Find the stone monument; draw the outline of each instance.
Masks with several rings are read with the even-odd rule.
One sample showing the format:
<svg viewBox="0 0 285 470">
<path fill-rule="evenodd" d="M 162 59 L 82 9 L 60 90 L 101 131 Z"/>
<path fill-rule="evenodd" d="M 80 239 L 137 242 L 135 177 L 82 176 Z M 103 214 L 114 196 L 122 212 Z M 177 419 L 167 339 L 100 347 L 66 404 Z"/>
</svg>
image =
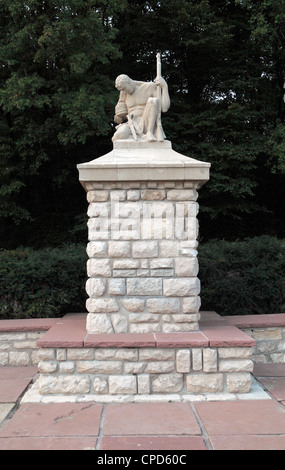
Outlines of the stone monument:
<svg viewBox="0 0 285 470">
<path fill-rule="evenodd" d="M 89 296 L 87 303 L 87 330 L 91 333 L 119 333 L 186 332 L 198 330 L 200 300 L 199 291 L 197 248 L 198 222 L 198 190 L 209 178 L 209 163 L 197 161 L 173 151 L 171 142 L 166 140 L 161 121 L 161 112 L 166 112 L 170 105 L 167 82 L 160 76 L 160 60 L 158 55 L 158 75 L 155 82 L 136 81 L 123 74 L 116 79 L 116 88 L 120 91 L 114 119 L 118 125 L 113 138 L 113 150 L 106 155 L 88 163 L 78 165 L 80 180 L 87 192 L 89 221 L 88 270 L 87 292 Z"/>
<path fill-rule="evenodd" d="M 231 394 L 250 392 L 252 367 L 251 350 L 254 343 L 250 337 L 229 324 L 215 313 L 204 312 L 200 321 L 200 283 L 198 277 L 198 191 L 209 179 L 210 164 L 174 152 L 162 129 L 161 114 L 169 110 L 170 102 L 167 83 L 161 76 L 160 55 L 157 59 L 157 76 L 155 82 L 136 81 L 120 74 L 115 83 L 119 93 L 114 120 L 117 125 L 113 138 L 113 149 L 105 155 L 92 161 L 78 165 L 79 179 L 87 193 L 88 209 L 88 253 L 86 290 L 88 295 L 86 322 L 83 314 L 71 322 L 69 316 L 44 335 L 38 343 L 41 353 L 39 388 L 40 394 L 50 400 L 58 394 L 61 401 L 75 394 L 75 399 L 92 400 L 100 402 L 164 400 L 171 401 L 191 400 L 191 396 L 205 394 Z"/>
</svg>

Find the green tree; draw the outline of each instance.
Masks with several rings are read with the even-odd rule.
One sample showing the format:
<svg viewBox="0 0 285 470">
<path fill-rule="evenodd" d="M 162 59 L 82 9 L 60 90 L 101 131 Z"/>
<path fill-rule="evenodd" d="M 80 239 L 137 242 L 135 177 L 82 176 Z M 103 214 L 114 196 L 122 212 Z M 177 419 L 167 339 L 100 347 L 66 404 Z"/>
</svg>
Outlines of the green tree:
<svg viewBox="0 0 285 470">
<path fill-rule="evenodd" d="M 123 52 L 122 69 L 129 70 L 134 77 L 154 78 L 155 70 L 154 64 L 155 50 L 163 51 L 163 73 L 169 83 L 172 105 L 164 120 L 165 131 L 176 149 L 192 157 L 212 162 L 211 178 L 200 194 L 201 207 L 200 217 L 203 236 L 234 238 L 257 234 L 267 230 L 281 234 L 284 230 L 284 207 L 280 201 L 284 200 L 284 177 L 280 173 L 282 162 L 281 157 L 284 150 L 284 106 L 281 86 L 284 70 L 284 43 L 282 33 L 284 2 L 263 2 L 226 0 L 166 0 L 162 2 L 152 1 L 146 2 L 129 0 L 129 8 L 117 16 L 116 26 L 120 28 L 120 46 Z M 258 42 L 255 27 L 256 9 L 251 6 L 256 3 L 270 9 L 269 26 Z M 271 221 L 264 226 L 264 217 Z M 268 48 L 268 40 L 272 46 Z"/>
<path fill-rule="evenodd" d="M 70 198 L 76 177 L 75 165 L 82 158 L 81 147 L 86 147 L 97 156 L 93 140 L 110 133 L 110 118 L 115 97 L 108 68 L 111 60 L 120 56 L 114 40 L 117 30 L 110 25 L 113 12 L 124 8 L 125 1 L 71 0 L 0 0 L 0 53 L 1 61 L 0 84 L 0 137 L 1 141 L 0 160 L 0 218 L 10 230 L 18 222 L 28 230 L 28 225 L 23 221 L 33 218 L 40 218 L 44 226 L 47 213 L 56 212 L 57 218 L 69 201 L 69 220 L 73 213 L 72 204 L 76 207 L 76 196 L 70 205 Z"/>
</svg>

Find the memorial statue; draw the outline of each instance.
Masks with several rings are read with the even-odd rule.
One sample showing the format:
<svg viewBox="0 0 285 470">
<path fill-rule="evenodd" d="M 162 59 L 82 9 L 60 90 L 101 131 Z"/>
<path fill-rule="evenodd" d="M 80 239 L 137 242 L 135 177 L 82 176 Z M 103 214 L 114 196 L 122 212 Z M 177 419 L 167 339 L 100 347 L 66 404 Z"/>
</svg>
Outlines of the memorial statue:
<svg viewBox="0 0 285 470">
<path fill-rule="evenodd" d="M 168 92 L 168 86 L 165 80 L 161 76 L 161 69 L 160 54 L 157 54 L 157 76 L 154 82 L 145 82 L 133 80 L 126 75 L 119 75 L 116 80 L 115 85 L 120 93 L 119 99 L 115 109 L 114 121 L 117 124 L 116 131 L 112 139 L 113 142 L 117 140 L 126 139 L 141 140 L 150 142 L 157 141 L 163 141 L 165 138 L 161 122 L 161 112 L 167 112 L 170 106 L 170 100 Z"/>
</svg>

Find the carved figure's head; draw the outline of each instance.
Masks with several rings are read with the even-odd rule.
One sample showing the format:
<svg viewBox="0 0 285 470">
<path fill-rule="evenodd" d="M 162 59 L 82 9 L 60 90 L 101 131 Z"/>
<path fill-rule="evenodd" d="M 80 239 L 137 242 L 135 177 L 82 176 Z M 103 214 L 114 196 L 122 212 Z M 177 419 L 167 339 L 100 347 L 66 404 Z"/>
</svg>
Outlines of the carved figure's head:
<svg viewBox="0 0 285 470">
<path fill-rule="evenodd" d="M 123 91 L 129 94 L 131 94 L 133 93 L 135 88 L 135 84 L 133 80 L 129 77 L 126 75 L 123 74 L 118 76 L 115 82 L 115 86 L 119 91 Z"/>
</svg>

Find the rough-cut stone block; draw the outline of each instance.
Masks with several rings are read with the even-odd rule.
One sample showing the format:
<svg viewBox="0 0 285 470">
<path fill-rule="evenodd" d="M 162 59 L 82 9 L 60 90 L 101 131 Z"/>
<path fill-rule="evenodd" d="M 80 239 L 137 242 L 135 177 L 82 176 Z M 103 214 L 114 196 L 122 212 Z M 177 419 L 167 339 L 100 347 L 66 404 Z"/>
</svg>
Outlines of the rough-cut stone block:
<svg viewBox="0 0 285 470">
<path fill-rule="evenodd" d="M 67 352 L 65 348 L 61 349 L 60 349 L 56 351 L 56 359 L 59 361 L 65 361 L 67 358 Z"/>
<path fill-rule="evenodd" d="M 94 359 L 94 350 L 93 348 L 89 348 L 85 347 L 87 348 L 67 348 L 67 360 L 90 360 Z"/>
<path fill-rule="evenodd" d="M 120 309 L 115 299 L 107 298 L 91 298 L 86 300 L 86 307 L 88 311 L 88 312 L 95 313 L 107 313 L 116 312 Z"/>
<path fill-rule="evenodd" d="M 103 394 L 107 393 L 108 389 L 107 379 L 100 377 L 95 377 L 92 384 L 93 386 L 93 392 L 96 394 Z"/>
<path fill-rule="evenodd" d="M 133 257 L 136 258 L 150 258 L 157 257 L 158 255 L 158 242 L 154 241 L 134 241 L 133 244 Z"/>
<path fill-rule="evenodd" d="M 198 203 L 185 201 L 186 202 L 175 202 L 175 205 L 176 213 L 179 217 L 183 216 L 187 217 L 195 217 L 198 215 L 199 207 Z"/>
<path fill-rule="evenodd" d="M 158 323 L 131 323 L 130 321 L 130 328 L 129 326 L 130 332 L 131 333 L 141 334 L 145 333 L 156 332 L 160 331 L 160 324 Z"/>
<path fill-rule="evenodd" d="M 126 277 L 124 278 L 132 277 L 136 277 L 137 273 L 137 271 L 136 270 L 128 269 L 117 269 L 119 270 L 113 269 L 113 277 Z"/>
<path fill-rule="evenodd" d="M 86 291 L 89 297 L 97 297 L 102 296 L 105 291 L 106 286 L 106 282 L 105 279 L 89 278 L 86 283 Z"/>
<path fill-rule="evenodd" d="M 130 219 L 130 218 L 122 219 L 112 219 L 112 229 L 111 238 L 114 240 L 140 240 L 140 227 L 138 218 L 134 218 Z"/>
<path fill-rule="evenodd" d="M 143 219 L 140 226 L 141 228 L 141 240 L 154 240 L 169 239 L 174 238 L 174 220 L 172 216 L 167 218 L 155 218 Z"/>
<path fill-rule="evenodd" d="M 188 349 L 182 349 L 178 351 L 177 350 L 176 361 L 176 368 L 177 372 L 181 373 L 185 373 L 190 372 L 191 360 L 190 354 L 190 350 Z"/>
<path fill-rule="evenodd" d="M 65 374 L 72 374 L 75 370 L 75 366 L 74 362 L 70 361 L 64 361 L 66 362 L 59 363 L 59 373 L 64 375 Z"/>
<path fill-rule="evenodd" d="M 56 372 L 57 368 L 57 362 L 45 361 L 40 361 L 38 365 L 38 371 L 41 373 L 52 373 Z"/>
<path fill-rule="evenodd" d="M 186 379 L 187 391 L 191 393 L 217 393 L 223 391 L 223 374 L 192 374 L 188 375 Z"/>
<path fill-rule="evenodd" d="M 187 297 L 183 298 L 182 303 L 182 307 L 184 315 L 185 314 L 190 314 L 198 312 L 200 308 L 201 304 L 201 298 L 198 296 L 194 296 L 192 297 Z"/>
<path fill-rule="evenodd" d="M 28 366 L 30 362 L 29 353 L 26 351 L 16 352 L 18 351 L 11 351 L 9 354 L 9 365 L 14 366 Z"/>
<path fill-rule="evenodd" d="M 87 316 L 86 324 L 86 328 L 88 332 L 91 332 L 95 334 L 114 333 L 113 327 L 110 319 L 108 315 L 107 314 L 89 313 Z"/>
<path fill-rule="evenodd" d="M 165 269 L 152 269 L 150 272 L 150 276 L 153 277 L 169 277 L 174 276 L 174 270 L 172 269 L 167 269 L 163 268 Z"/>
<path fill-rule="evenodd" d="M 144 361 L 168 361 L 173 360 L 174 362 L 175 356 L 175 351 L 165 348 L 141 348 L 143 349 L 139 349 L 139 360 Z"/>
<path fill-rule="evenodd" d="M 108 200 L 109 196 L 109 191 L 107 190 L 95 190 L 93 191 L 88 191 L 87 194 L 87 201 L 90 203 L 97 201 L 95 202 L 104 202 Z"/>
<path fill-rule="evenodd" d="M 55 359 L 55 350 L 52 348 L 44 348 L 39 350 L 38 358 L 43 361 L 46 360 L 51 360 Z"/>
<path fill-rule="evenodd" d="M 136 377 L 132 375 L 131 376 L 124 375 L 122 376 L 110 376 L 109 379 L 109 393 L 113 395 L 116 394 L 136 394 L 137 392 L 137 384 Z"/>
<path fill-rule="evenodd" d="M 111 268 L 111 264 L 109 260 L 107 259 L 98 259 L 92 258 L 87 261 L 87 271 L 88 277 L 97 277 L 95 276 L 104 277 L 111 277 L 111 272 L 112 274 Z"/>
<path fill-rule="evenodd" d="M 110 197 L 112 201 L 125 201 L 126 197 L 126 190 L 114 190 L 112 191 L 111 192 Z"/>
<path fill-rule="evenodd" d="M 110 237 L 110 218 L 108 217 L 99 217 L 97 218 L 90 218 L 87 223 L 88 229 L 88 239 L 91 241 L 99 241 L 108 240 Z"/>
<path fill-rule="evenodd" d="M 199 327 L 198 322 L 192 322 L 190 323 L 165 323 L 164 322 L 162 331 L 165 333 L 182 333 L 198 331 Z"/>
<path fill-rule="evenodd" d="M 195 347 L 192 351 L 192 367 L 194 371 L 197 371 L 202 370 L 203 365 L 202 360 L 202 349 L 196 348 Z"/>
<path fill-rule="evenodd" d="M 114 222 L 114 228 L 119 229 L 116 227 L 116 223 L 119 224 L 120 220 L 124 222 L 125 229 L 127 229 L 129 223 L 134 226 L 139 222 L 140 216 L 142 209 L 142 205 L 141 201 L 138 202 L 113 202 L 111 207 L 112 211 L 112 218 Z M 126 218 L 128 220 L 122 220 Z"/>
<path fill-rule="evenodd" d="M 253 361 L 249 359 L 232 359 L 234 360 L 228 359 L 223 359 L 219 361 L 219 370 L 222 372 L 252 372 L 253 370 Z"/>
<path fill-rule="evenodd" d="M 153 269 L 172 268 L 173 268 L 174 264 L 173 258 L 156 258 L 150 260 L 150 268 Z"/>
<path fill-rule="evenodd" d="M 203 350 L 203 368 L 204 372 L 208 373 L 209 372 L 216 372 L 217 370 L 217 350 L 208 348 Z"/>
<path fill-rule="evenodd" d="M 176 298 L 151 298 L 146 300 L 146 308 L 148 312 L 155 313 L 176 313 L 180 311 L 180 299 Z"/>
<path fill-rule="evenodd" d="M 94 360 L 96 361 L 78 361 L 77 364 L 77 372 L 80 374 L 116 374 L 121 373 L 122 369 L 122 362 L 118 361 L 98 361 Z"/>
<path fill-rule="evenodd" d="M 160 257 L 174 257 L 179 256 L 180 252 L 180 246 L 179 241 L 165 240 L 163 240 L 159 242 Z"/>
<path fill-rule="evenodd" d="M 145 370 L 146 373 L 151 374 L 161 374 L 173 372 L 175 371 L 174 362 L 172 361 L 160 361 L 154 362 L 156 361 L 152 361 L 147 363 Z"/>
<path fill-rule="evenodd" d="M 139 394 L 150 394 L 150 376 L 146 374 L 140 374 L 142 375 L 138 375 L 137 379 L 138 391 Z"/>
<path fill-rule="evenodd" d="M 140 374 L 144 372 L 146 365 L 146 363 L 144 362 L 132 362 L 130 363 L 125 363 L 124 370 L 125 374 L 129 375 L 134 374 Z"/>
<path fill-rule="evenodd" d="M 90 218 L 96 218 L 100 219 L 101 218 L 105 218 L 109 217 L 110 213 L 110 207 L 108 203 L 93 203 L 89 205 L 87 213 Z"/>
<path fill-rule="evenodd" d="M 71 375 L 57 376 L 49 376 L 41 375 L 38 382 L 40 394 L 45 395 L 61 394 L 70 395 L 85 394 L 90 392 L 90 380 L 88 376 Z"/>
<path fill-rule="evenodd" d="M 199 231 L 199 226 L 198 221 L 196 218 L 192 217 L 189 217 L 185 218 L 176 218 L 175 221 L 175 238 L 176 238 L 180 240 L 192 240 L 194 243 L 198 237 Z"/>
<path fill-rule="evenodd" d="M 107 244 L 106 242 L 98 241 L 92 241 L 87 244 L 87 248 L 86 250 L 89 257 L 90 258 L 96 257 L 101 258 L 106 258 L 107 256 Z"/>
<path fill-rule="evenodd" d="M 162 279 L 158 278 L 135 278 L 133 279 L 127 279 L 127 295 L 144 295 L 148 296 L 155 295 L 162 295 Z"/>
<path fill-rule="evenodd" d="M 175 323 L 190 323 L 197 322 L 199 318 L 198 314 L 194 313 L 196 314 L 176 314 L 172 315 L 172 321 Z"/>
<path fill-rule="evenodd" d="M 121 258 L 123 259 L 114 259 L 113 264 L 113 269 L 116 270 L 123 270 L 136 269 L 140 267 L 140 260 L 136 259 L 133 259 L 129 258 L 125 259 Z"/>
<path fill-rule="evenodd" d="M 129 315 L 129 321 L 132 323 L 150 323 L 159 322 L 160 318 L 158 314 L 147 314 L 137 313 L 133 313 Z"/>
<path fill-rule="evenodd" d="M 195 256 L 195 258 L 191 258 L 186 261 L 184 258 L 176 258 L 175 261 L 175 274 L 180 277 L 193 277 L 197 276 L 199 268 L 198 265 L 198 260 Z"/>
<path fill-rule="evenodd" d="M 154 393 L 179 392 L 182 389 L 183 385 L 183 378 L 182 374 L 160 374 L 159 376 L 152 381 L 152 389 Z"/>
<path fill-rule="evenodd" d="M 9 353 L 7 352 L 0 352 L 0 366 L 4 366 L 8 365 L 9 361 Z"/>
<path fill-rule="evenodd" d="M 132 189 L 133 190 L 128 190 L 127 193 L 127 200 L 132 201 L 138 201 L 140 198 L 140 190 Z"/>
<path fill-rule="evenodd" d="M 198 194 L 196 190 L 188 189 L 172 189 L 167 192 L 167 199 L 173 201 L 184 201 L 182 200 L 189 201 L 196 201 L 198 197 Z"/>
<path fill-rule="evenodd" d="M 128 329 L 128 319 L 125 314 L 117 313 L 111 315 L 111 320 L 113 328 L 115 333 L 127 333 Z"/>
<path fill-rule="evenodd" d="M 172 221 L 172 224 L 174 218 L 175 212 L 175 208 L 173 203 L 168 201 L 167 202 L 163 201 L 152 201 L 154 202 L 143 203 L 143 218 L 150 221 L 153 219 L 168 219 Z"/>
<path fill-rule="evenodd" d="M 115 279 L 114 278 L 109 280 L 109 294 L 112 295 L 124 295 L 126 291 L 126 284 L 125 279 L 123 279 L 119 278 Z"/>
<path fill-rule="evenodd" d="M 253 338 L 257 340 L 273 340 L 282 339 L 282 329 L 280 328 L 270 328 L 266 329 L 258 329 L 254 330 L 253 334 Z"/>
<path fill-rule="evenodd" d="M 218 354 L 220 359 L 238 359 L 251 358 L 252 354 L 252 350 L 253 349 L 244 347 L 242 348 L 237 347 L 235 348 L 219 348 L 218 350 Z"/>
<path fill-rule="evenodd" d="M 138 357 L 138 350 L 134 348 L 126 348 L 128 349 L 120 348 L 103 348 L 105 347 L 96 349 L 95 354 L 95 359 L 98 360 L 114 360 L 114 359 L 122 361 L 137 361 Z"/>
<path fill-rule="evenodd" d="M 130 256 L 131 247 L 130 242 L 126 241 L 110 241 L 109 244 L 108 253 L 110 257 L 114 258 L 118 258 L 122 257 L 122 258 Z"/>
<path fill-rule="evenodd" d="M 234 373 L 232 374 L 228 374 L 226 380 L 227 392 L 232 393 L 246 393 L 250 392 L 252 380 L 251 379 L 251 375 L 248 373 Z"/>
<path fill-rule="evenodd" d="M 130 312 L 143 312 L 144 310 L 144 300 L 135 298 L 126 298 L 122 300 L 122 304 L 124 308 Z"/>
<path fill-rule="evenodd" d="M 150 189 L 148 190 L 142 190 L 141 193 L 141 199 L 144 200 L 161 200 L 165 199 L 166 195 L 166 194 L 165 190 L 157 189 Z"/>
<path fill-rule="evenodd" d="M 200 282 L 198 278 L 180 278 L 178 279 L 163 279 L 163 292 L 165 296 L 189 296 L 193 295 L 194 296 L 199 294 L 200 290 Z"/>
</svg>

